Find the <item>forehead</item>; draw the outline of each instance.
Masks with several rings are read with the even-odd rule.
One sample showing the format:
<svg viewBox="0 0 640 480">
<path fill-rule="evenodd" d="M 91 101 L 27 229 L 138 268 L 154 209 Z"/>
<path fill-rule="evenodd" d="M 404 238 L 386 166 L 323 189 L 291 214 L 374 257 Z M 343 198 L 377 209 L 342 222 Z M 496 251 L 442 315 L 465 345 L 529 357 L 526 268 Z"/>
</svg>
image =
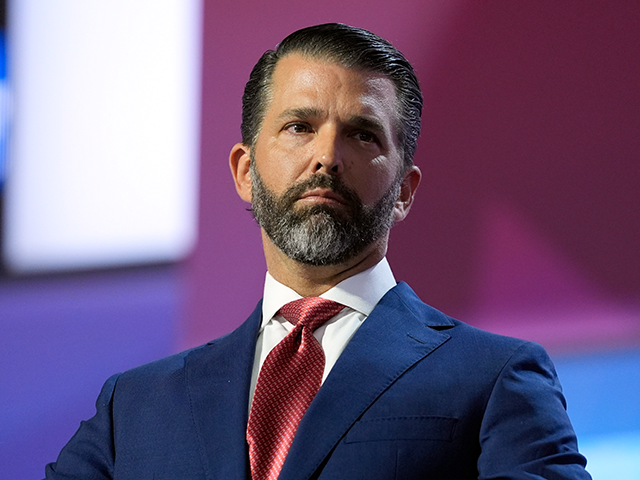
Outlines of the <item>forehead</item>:
<svg viewBox="0 0 640 480">
<path fill-rule="evenodd" d="M 387 117 L 395 124 L 398 116 L 398 105 L 395 85 L 391 79 L 384 74 L 356 68 L 347 68 L 332 60 L 307 57 L 293 52 L 280 60 L 275 67 L 271 84 L 270 107 L 271 112 L 295 106 L 314 106 L 332 109 L 337 113 L 342 110 L 361 115 L 381 115 Z"/>
</svg>

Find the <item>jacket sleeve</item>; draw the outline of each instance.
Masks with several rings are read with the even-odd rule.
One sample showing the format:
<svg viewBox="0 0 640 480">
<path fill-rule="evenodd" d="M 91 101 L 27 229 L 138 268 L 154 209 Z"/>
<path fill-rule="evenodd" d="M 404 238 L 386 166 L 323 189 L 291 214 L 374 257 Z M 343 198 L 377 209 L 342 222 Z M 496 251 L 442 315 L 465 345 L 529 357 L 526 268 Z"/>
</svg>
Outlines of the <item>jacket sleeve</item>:
<svg viewBox="0 0 640 480">
<path fill-rule="evenodd" d="M 106 381 L 96 402 L 96 413 L 91 419 L 81 422 L 79 429 L 60 453 L 56 462 L 48 464 L 45 469 L 46 480 L 60 480 L 87 479 L 104 480 L 113 478 L 113 471 L 115 454 L 112 415 L 112 403 L 115 386 L 119 375 L 115 375 Z"/>
<path fill-rule="evenodd" d="M 591 478 L 585 469 L 586 459 L 578 453 L 577 442 L 573 428 L 566 412 L 566 403 L 553 364 L 542 347 L 533 343 L 524 343 L 511 357 L 498 376 L 487 404 L 480 432 L 481 453 L 478 462 L 479 480 L 498 479 L 569 479 L 574 480 Z"/>
</svg>

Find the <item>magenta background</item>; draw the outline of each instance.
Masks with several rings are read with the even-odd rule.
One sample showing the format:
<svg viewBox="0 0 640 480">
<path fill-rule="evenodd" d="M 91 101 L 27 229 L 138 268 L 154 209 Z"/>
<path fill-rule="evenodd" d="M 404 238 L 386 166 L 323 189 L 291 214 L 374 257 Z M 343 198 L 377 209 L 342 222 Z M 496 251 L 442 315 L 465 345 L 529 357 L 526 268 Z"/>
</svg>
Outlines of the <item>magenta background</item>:
<svg viewBox="0 0 640 480">
<path fill-rule="evenodd" d="M 389 258 L 397 278 L 408 282 L 424 300 L 450 314 L 490 329 L 539 340 L 550 349 L 579 348 L 640 340 L 640 256 L 637 249 L 640 244 L 640 5 L 636 0 L 576 2 L 450 1 L 408 1 L 396 3 L 376 0 L 366 2 L 336 1 L 300 5 L 287 1 L 206 3 L 205 16 L 200 243 L 187 268 L 191 294 L 181 345 L 195 345 L 233 329 L 249 314 L 261 292 L 264 268 L 258 230 L 232 186 L 226 161 L 231 144 L 239 140 L 240 99 L 249 71 L 260 54 L 295 29 L 314 23 L 339 21 L 365 27 L 394 42 L 416 66 L 425 95 L 424 126 L 416 159 L 425 176 L 409 218 L 393 230 Z"/>
<path fill-rule="evenodd" d="M 370 29 L 395 43 L 416 66 L 425 93 L 424 127 L 416 160 L 425 176 L 410 216 L 393 230 L 389 258 L 397 279 L 407 281 L 426 302 L 477 326 L 541 342 L 555 356 L 569 401 L 570 411 L 579 434 L 640 429 L 640 354 L 640 61 L 640 4 L 637 0 L 564 2 L 541 0 L 531 2 L 458 0 L 367 1 L 335 0 L 314 3 L 287 2 L 205 1 L 200 236 L 196 252 L 183 264 L 32 278 L 0 278 L 0 477 L 15 479 L 38 478 L 76 429 L 80 420 L 91 416 L 98 391 L 107 376 L 229 332 L 246 318 L 260 298 L 265 269 L 258 229 L 233 187 L 227 163 L 230 146 L 239 140 L 240 104 L 243 86 L 258 55 L 295 29 L 312 24 L 337 20 Z"/>
</svg>

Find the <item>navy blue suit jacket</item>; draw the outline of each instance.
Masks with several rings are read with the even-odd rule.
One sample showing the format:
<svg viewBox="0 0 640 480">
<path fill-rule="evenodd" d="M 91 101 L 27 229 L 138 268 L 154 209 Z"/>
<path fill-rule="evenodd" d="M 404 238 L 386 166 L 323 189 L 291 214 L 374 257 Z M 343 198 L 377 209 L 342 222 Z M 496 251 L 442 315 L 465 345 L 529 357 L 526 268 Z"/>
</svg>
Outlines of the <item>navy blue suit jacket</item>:
<svg viewBox="0 0 640 480">
<path fill-rule="evenodd" d="M 401 283 L 386 294 L 347 346 L 303 418 L 280 475 L 280 480 L 471 479 L 590 479 L 584 468 L 585 459 L 577 452 L 576 438 L 565 411 L 565 404 L 554 369 L 544 350 L 536 344 L 484 332 L 448 317 L 420 301 L 407 285 Z M 47 465 L 47 479 L 202 479 L 243 480 L 250 478 L 245 433 L 248 417 L 249 384 L 261 314 L 260 303 L 247 321 L 234 332 L 205 345 L 109 378 L 98 399 L 96 416 L 82 424 L 54 464 Z"/>
</svg>

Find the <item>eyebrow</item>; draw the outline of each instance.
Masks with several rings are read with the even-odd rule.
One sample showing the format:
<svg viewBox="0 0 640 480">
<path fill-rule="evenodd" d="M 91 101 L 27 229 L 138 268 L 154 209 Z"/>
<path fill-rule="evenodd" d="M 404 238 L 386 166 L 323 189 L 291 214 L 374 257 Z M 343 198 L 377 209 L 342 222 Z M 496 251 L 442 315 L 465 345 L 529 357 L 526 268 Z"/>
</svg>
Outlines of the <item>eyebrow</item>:
<svg viewBox="0 0 640 480">
<path fill-rule="evenodd" d="M 280 113 L 278 116 L 279 119 L 287 119 L 294 118 L 302 120 L 308 120 L 308 119 L 321 117 L 323 115 L 321 110 L 315 108 L 307 107 L 302 107 L 298 108 L 293 108 L 287 109 Z"/>
<path fill-rule="evenodd" d="M 375 133 L 380 133 L 384 132 L 384 128 L 381 122 L 378 121 L 378 120 L 367 117 L 361 116 L 352 116 L 347 123 L 356 127 L 360 129 L 372 131 Z"/>
</svg>

